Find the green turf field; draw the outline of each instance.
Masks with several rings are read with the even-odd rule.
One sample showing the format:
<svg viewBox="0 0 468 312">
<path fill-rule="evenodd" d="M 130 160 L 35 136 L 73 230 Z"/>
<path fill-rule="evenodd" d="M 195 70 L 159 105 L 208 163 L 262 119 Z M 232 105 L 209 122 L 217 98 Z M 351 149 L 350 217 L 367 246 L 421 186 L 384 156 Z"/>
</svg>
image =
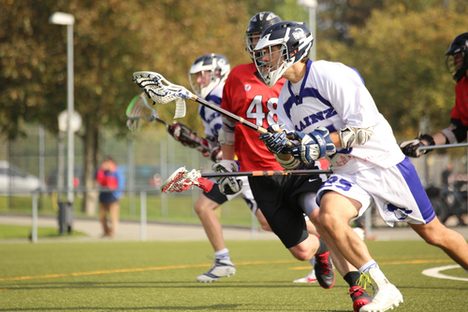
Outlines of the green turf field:
<svg viewBox="0 0 468 312">
<path fill-rule="evenodd" d="M 340 277 L 332 290 L 324 290 L 316 285 L 300 285 L 291 283 L 292 280 L 306 274 L 310 270 L 306 263 L 295 261 L 278 241 L 232 241 L 227 243 L 238 269 L 237 275 L 211 284 L 200 284 L 194 281 L 196 276 L 206 270 L 211 263 L 212 250 L 207 242 L 107 242 L 68 242 L 31 244 L 25 243 L 0 243 L 0 311 L 256 311 L 351 311 L 351 301 L 347 294 L 347 288 Z M 454 264 L 442 252 L 420 241 L 396 242 L 369 242 L 370 249 L 387 275 L 401 289 L 406 301 L 397 311 L 468 311 L 468 274 L 459 268 L 441 272 L 450 276 L 464 278 L 465 281 L 432 278 L 421 274 L 423 269 Z"/>
</svg>

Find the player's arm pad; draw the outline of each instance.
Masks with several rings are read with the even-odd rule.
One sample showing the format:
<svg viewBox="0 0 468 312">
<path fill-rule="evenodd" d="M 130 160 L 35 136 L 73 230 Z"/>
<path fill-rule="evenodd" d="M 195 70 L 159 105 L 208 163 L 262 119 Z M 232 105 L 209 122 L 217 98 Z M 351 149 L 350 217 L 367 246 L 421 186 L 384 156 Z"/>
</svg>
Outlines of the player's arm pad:
<svg viewBox="0 0 468 312">
<path fill-rule="evenodd" d="M 373 127 L 363 128 L 347 127 L 338 131 L 341 142 L 342 148 L 349 148 L 365 144 L 369 140 L 373 133 Z"/>
<path fill-rule="evenodd" d="M 442 134 L 446 137 L 446 143 L 448 144 L 452 144 L 464 141 L 467 137 L 468 127 L 463 125 L 461 121 L 456 119 L 452 119 L 450 125 L 446 128 L 442 130 L 441 129 Z"/>
<path fill-rule="evenodd" d="M 297 159 L 291 156 L 288 160 L 284 160 L 280 158 L 277 154 L 274 154 L 275 157 L 277 161 L 284 169 L 289 170 L 293 170 L 298 168 L 301 164 L 300 160 Z"/>
</svg>

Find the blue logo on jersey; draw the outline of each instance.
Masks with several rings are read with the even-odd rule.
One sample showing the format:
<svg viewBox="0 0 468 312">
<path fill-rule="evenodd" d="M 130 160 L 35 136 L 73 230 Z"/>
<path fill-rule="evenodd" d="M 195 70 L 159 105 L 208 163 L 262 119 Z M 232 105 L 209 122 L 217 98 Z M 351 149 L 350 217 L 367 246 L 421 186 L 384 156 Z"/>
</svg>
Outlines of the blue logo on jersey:
<svg viewBox="0 0 468 312">
<path fill-rule="evenodd" d="M 331 107 L 325 110 L 305 117 L 300 121 L 298 125 L 295 126 L 295 130 L 298 131 L 302 131 L 309 126 L 318 122 L 321 121 L 328 119 L 336 115 L 338 113 L 333 109 L 335 108 Z"/>
<path fill-rule="evenodd" d="M 398 220 L 402 221 L 407 219 L 408 215 L 412 213 L 413 211 L 409 209 L 398 207 L 395 206 L 389 203 L 387 206 L 388 211 L 393 212 Z"/>
</svg>

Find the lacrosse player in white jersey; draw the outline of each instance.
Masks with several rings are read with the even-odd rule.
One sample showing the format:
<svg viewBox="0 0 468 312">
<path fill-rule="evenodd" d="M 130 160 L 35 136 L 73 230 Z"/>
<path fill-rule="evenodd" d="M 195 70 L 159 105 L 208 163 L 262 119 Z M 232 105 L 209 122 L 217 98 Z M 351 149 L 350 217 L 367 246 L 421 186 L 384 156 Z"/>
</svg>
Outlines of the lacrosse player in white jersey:
<svg viewBox="0 0 468 312">
<path fill-rule="evenodd" d="M 203 282 L 213 282 L 223 277 L 227 277 L 236 274 L 236 267 L 231 260 L 229 251 L 226 247 L 220 221 L 215 211 L 220 205 L 241 195 L 264 230 L 270 230 L 269 226 L 261 211 L 257 209 L 257 204 L 254 199 L 246 177 L 237 177 L 243 182 L 236 192 L 225 192 L 229 195 L 222 193 L 217 184 L 209 191 L 203 192 L 196 201 L 194 209 L 198 216 L 214 251 L 214 264 L 208 271 L 198 276 L 196 281 Z M 189 71 L 189 79 L 191 87 L 197 95 L 214 104 L 220 105 L 225 81 L 230 71 L 230 65 L 226 57 L 222 55 L 211 53 L 196 58 Z M 219 113 L 205 106 L 199 105 L 199 114 L 203 122 L 205 133 L 203 148 L 195 147 L 205 156 L 211 158 L 214 162 L 221 160 L 222 154 L 218 140 L 222 126 L 222 120 Z M 168 132 L 178 141 L 185 146 L 193 147 L 197 145 L 189 140 L 195 135 L 190 129 L 179 123 L 174 123 L 169 126 Z M 223 172 L 225 168 L 215 163 L 213 169 Z M 237 186 L 238 182 L 234 179 L 233 183 Z"/>
<path fill-rule="evenodd" d="M 256 62 L 259 71 L 267 83 L 272 85 L 283 76 L 288 80 L 281 91 L 278 107 L 279 120 L 290 130 L 261 136 L 271 150 L 276 150 L 285 168 L 293 169 L 302 164 L 310 164 L 323 157 L 329 157 L 334 172 L 318 191 L 316 200 L 320 207 L 309 214 L 330 249 L 337 248 L 346 259 L 372 280 L 376 290 L 372 302 L 361 307 L 359 311 L 385 311 L 397 306 L 404 301 L 402 294 L 385 276 L 363 242 L 349 225 L 351 220 L 362 215 L 371 205 L 375 206 L 386 223 L 391 226 L 398 222 L 407 222 L 427 243 L 439 247 L 464 268 L 468 270 L 468 246 L 462 235 L 445 227 L 437 218 L 414 167 L 400 150 L 389 124 L 379 112 L 357 71 L 340 63 L 309 60 L 307 54 L 314 41 L 311 33 L 303 23 L 285 21 L 272 26 L 265 30 L 255 48 L 258 55 Z M 291 141 L 296 143 L 292 148 Z"/>
</svg>

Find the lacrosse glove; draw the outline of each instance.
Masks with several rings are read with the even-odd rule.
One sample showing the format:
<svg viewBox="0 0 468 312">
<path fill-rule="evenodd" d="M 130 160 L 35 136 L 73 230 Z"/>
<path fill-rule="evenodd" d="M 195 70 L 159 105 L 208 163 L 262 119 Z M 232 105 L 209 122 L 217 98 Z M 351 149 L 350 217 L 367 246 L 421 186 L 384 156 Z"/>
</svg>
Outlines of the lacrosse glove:
<svg viewBox="0 0 468 312">
<path fill-rule="evenodd" d="M 217 178 L 217 182 L 220 190 L 223 194 L 228 195 L 232 195 L 237 193 L 241 191 L 242 187 L 242 181 L 231 176 L 232 177 L 221 177 Z M 237 162 L 233 160 L 222 160 L 213 165 L 213 170 L 220 173 L 237 172 L 239 168 Z"/>
<path fill-rule="evenodd" d="M 315 161 L 321 158 L 332 155 L 336 153 L 336 148 L 330 137 L 328 129 L 320 127 L 307 134 L 299 132 L 295 132 L 295 139 L 301 141 L 299 145 L 291 149 L 291 153 L 296 159 L 300 159 L 306 166 L 313 165 Z"/>
<path fill-rule="evenodd" d="M 221 160 L 222 160 L 222 152 L 221 147 L 216 137 L 214 136 L 207 136 L 206 138 L 208 146 L 209 151 L 209 155 L 208 155 L 213 162 L 217 162 Z"/>
<path fill-rule="evenodd" d="M 195 148 L 203 154 L 203 156 L 208 157 L 210 154 L 208 141 L 204 138 L 200 137 L 193 131 L 188 127 L 182 123 L 174 122 L 173 124 L 168 126 L 167 131 L 175 140 L 179 142 L 183 145 L 191 148 Z"/>
<path fill-rule="evenodd" d="M 268 132 L 260 135 L 259 137 L 265 144 L 269 151 L 275 154 L 286 154 L 290 153 L 291 141 L 290 143 L 289 137 L 293 133 L 288 132 L 280 127 L 280 126 L 276 124 L 268 127 Z"/>
<path fill-rule="evenodd" d="M 400 144 L 400 147 L 403 153 L 407 156 L 416 158 L 429 152 L 433 150 L 419 150 L 419 147 L 423 146 L 434 145 L 436 145 L 432 136 L 427 134 L 421 134 L 416 138 L 412 140 L 405 141 Z M 429 143 L 427 144 L 423 143 L 423 141 Z"/>
</svg>

